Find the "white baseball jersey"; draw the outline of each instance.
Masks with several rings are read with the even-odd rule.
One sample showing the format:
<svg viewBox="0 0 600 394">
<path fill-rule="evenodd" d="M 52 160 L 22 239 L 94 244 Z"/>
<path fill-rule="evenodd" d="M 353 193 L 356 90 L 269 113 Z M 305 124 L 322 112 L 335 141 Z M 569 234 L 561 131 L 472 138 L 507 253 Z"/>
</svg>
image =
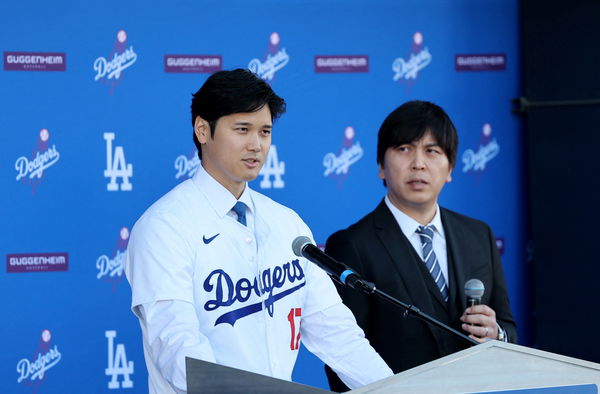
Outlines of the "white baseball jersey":
<svg viewBox="0 0 600 394">
<path fill-rule="evenodd" d="M 126 258 L 125 271 L 132 288 L 132 308 L 140 319 L 144 340 L 144 348 L 151 392 L 174 392 L 170 385 L 184 387 L 184 371 L 178 371 L 180 382 L 174 382 L 173 361 L 182 369 L 185 355 L 253 372 L 289 380 L 298 353 L 301 332 L 312 329 L 306 318 L 334 307 L 346 309 L 327 275 L 315 265 L 294 255 L 291 248 L 292 241 L 299 235 L 311 236 L 310 230 L 295 212 L 246 187 L 240 200 L 248 205 L 249 226 L 240 224 L 230 212 L 237 199 L 200 167 L 192 179 L 184 181 L 151 206 L 138 221 L 132 230 Z M 338 311 L 321 324 L 335 326 Z M 391 374 L 384 365 L 376 374 L 375 379 Z M 163 317 L 156 316 L 165 306 L 174 308 Z M 328 348 L 341 344 L 327 344 L 316 353 L 328 353 Z M 186 331 L 199 331 L 188 338 Z M 356 339 L 356 331 L 352 331 L 352 338 Z M 339 323 L 347 323 L 344 316 Z M 336 363 L 334 358 L 325 361 Z"/>
</svg>

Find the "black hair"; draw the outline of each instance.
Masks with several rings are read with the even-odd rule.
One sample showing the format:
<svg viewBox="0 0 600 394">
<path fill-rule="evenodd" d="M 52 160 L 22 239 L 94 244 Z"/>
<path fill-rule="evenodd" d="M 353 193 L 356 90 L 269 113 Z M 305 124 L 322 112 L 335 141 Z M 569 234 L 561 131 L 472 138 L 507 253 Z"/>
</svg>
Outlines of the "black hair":
<svg viewBox="0 0 600 394">
<path fill-rule="evenodd" d="M 383 122 L 378 132 L 377 155 L 377 163 L 383 167 L 385 154 L 388 148 L 394 148 L 420 140 L 428 131 L 447 156 L 451 168 L 455 166 L 458 146 L 458 136 L 455 126 L 445 111 L 437 105 L 430 102 L 414 100 L 404 103 L 389 114 Z"/>
<path fill-rule="evenodd" d="M 282 98 L 276 95 L 269 84 L 255 74 L 246 69 L 236 69 L 229 71 L 220 71 L 211 75 L 197 92 L 193 96 L 191 107 L 192 121 L 193 128 L 198 116 L 207 121 L 210 127 L 211 138 L 214 137 L 215 130 L 218 119 L 231 114 L 260 111 L 266 104 L 270 109 L 272 121 L 278 118 L 286 111 L 286 103 Z M 198 154 L 201 159 L 201 145 L 193 131 L 193 140 L 198 150 Z"/>
</svg>

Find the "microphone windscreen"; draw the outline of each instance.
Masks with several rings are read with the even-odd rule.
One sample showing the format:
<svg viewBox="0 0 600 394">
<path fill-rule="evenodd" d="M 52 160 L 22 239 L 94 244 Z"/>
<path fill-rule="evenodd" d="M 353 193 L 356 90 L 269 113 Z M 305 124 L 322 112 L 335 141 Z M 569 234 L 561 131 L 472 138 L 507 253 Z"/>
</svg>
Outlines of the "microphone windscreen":
<svg viewBox="0 0 600 394">
<path fill-rule="evenodd" d="M 484 284 L 478 279 L 470 279 L 465 283 L 464 287 L 464 291 L 467 298 L 481 299 L 485 291 Z"/>
<path fill-rule="evenodd" d="M 312 242 L 310 238 L 306 236 L 298 236 L 293 240 L 292 245 L 292 249 L 295 255 L 299 257 L 303 257 L 302 252 L 303 248 L 308 244 L 312 244 Z"/>
</svg>

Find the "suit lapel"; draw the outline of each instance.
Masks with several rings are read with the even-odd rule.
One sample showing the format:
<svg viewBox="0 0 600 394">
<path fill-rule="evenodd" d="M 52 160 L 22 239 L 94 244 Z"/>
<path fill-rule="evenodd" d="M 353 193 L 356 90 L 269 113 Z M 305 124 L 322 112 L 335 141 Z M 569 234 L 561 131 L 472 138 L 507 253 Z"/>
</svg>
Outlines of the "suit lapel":
<svg viewBox="0 0 600 394">
<path fill-rule="evenodd" d="M 424 266 L 408 240 L 404 235 L 395 219 L 383 200 L 374 211 L 374 219 L 376 234 L 383 246 L 387 251 L 394 267 L 401 277 L 412 303 L 428 314 L 432 314 L 434 309 L 431 303 L 431 295 L 442 305 L 446 305 L 437 286 Z M 409 300 L 400 300 L 404 302 L 409 302 Z M 425 278 L 421 281 L 417 278 Z"/>
<path fill-rule="evenodd" d="M 464 283 L 470 278 L 466 278 L 465 269 L 468 262 L 468 250 L 466 250 L 468 246 L 466 242 L 460 242 L 460 240 L 465 238 L 461 236 L 459 228 L 451 216 L 447 214 L 446 210 L 441 207 L 441 217 L 446 240 L 449 269 L 450 277 L 451 275 L 450 292 L 451 300 L 458 300 L 458 305 L 460 306 L 459 315 L 466 309 L 466 300 L 463 289 Z M 454 279 L 453 276 L 451 273 L 454 273 Z"/>
</svg>

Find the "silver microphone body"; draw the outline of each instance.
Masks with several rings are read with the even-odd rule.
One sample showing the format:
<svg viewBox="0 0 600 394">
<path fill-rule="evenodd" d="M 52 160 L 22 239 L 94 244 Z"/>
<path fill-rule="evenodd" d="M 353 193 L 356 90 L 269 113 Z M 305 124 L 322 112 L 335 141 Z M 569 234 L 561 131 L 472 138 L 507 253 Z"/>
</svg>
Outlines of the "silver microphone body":
<svg viewBox="0 0 600 394">
<path fill-rule="evenodd" d="M 465 283 L 464 287 L 464 291 L 467 298 L 467 308 L 475 305 L 479 305 L 484 294 L 485 290 L 484 284 L 478 279 L 470 279 Z"/>
</svg>

